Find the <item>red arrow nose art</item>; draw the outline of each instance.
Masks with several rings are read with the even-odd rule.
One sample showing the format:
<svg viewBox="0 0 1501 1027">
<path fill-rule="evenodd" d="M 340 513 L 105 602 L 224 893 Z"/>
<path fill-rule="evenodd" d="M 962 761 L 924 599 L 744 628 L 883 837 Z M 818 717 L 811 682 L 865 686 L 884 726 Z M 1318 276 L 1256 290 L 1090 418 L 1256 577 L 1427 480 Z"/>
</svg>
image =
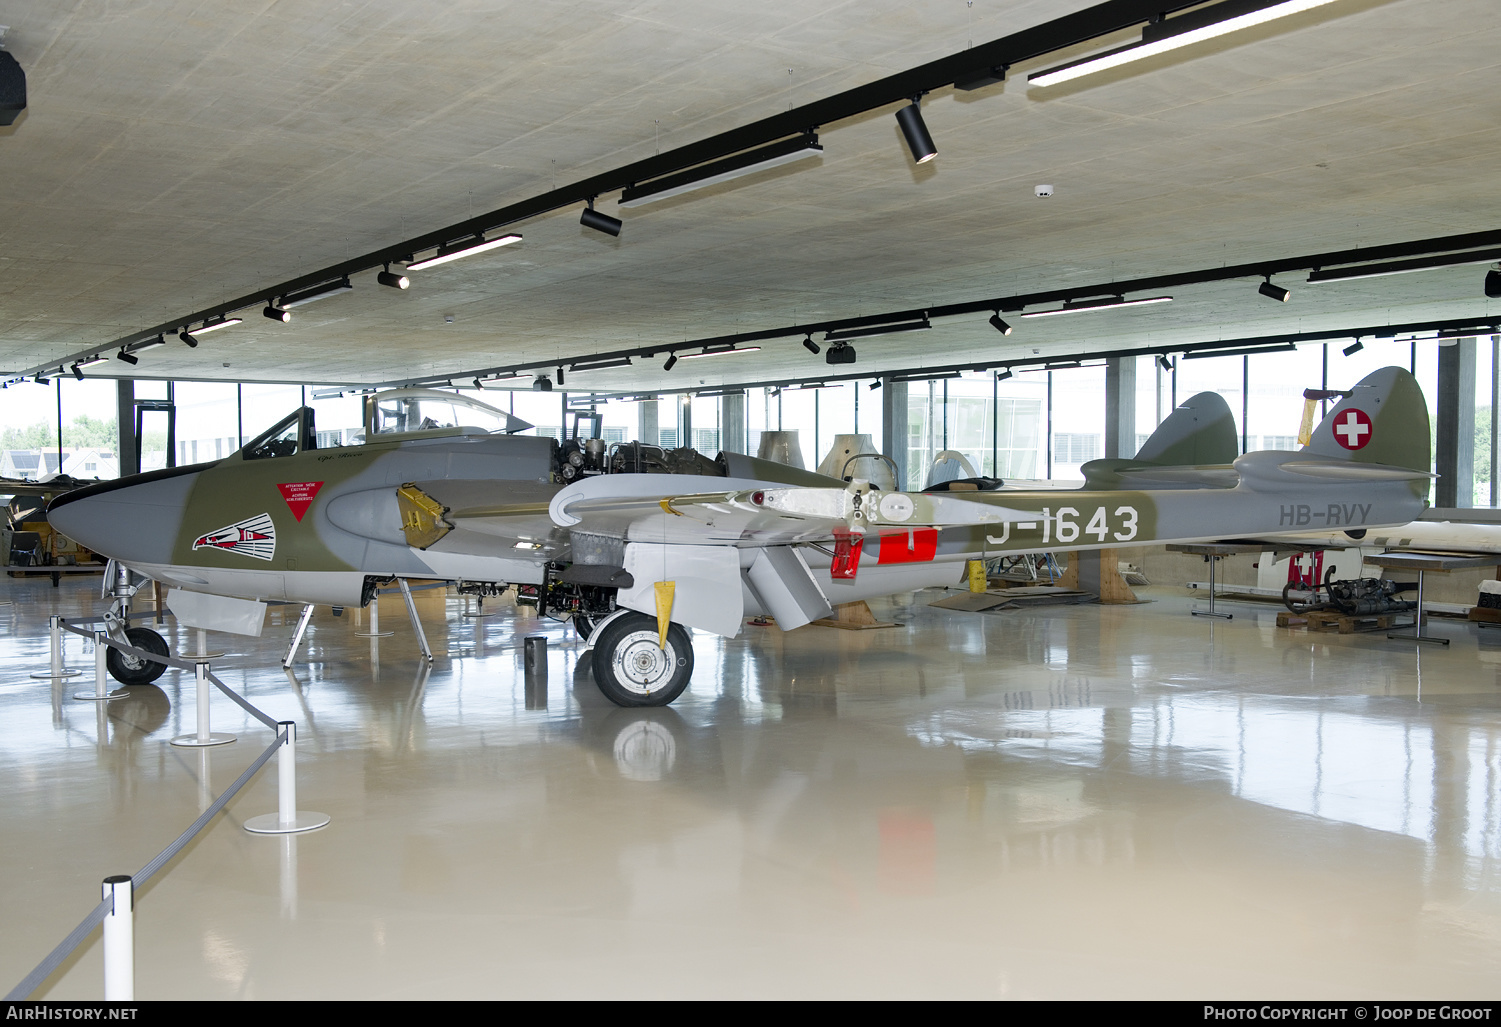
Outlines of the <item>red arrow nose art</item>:
<svg viewBox="0 0 1501 1027">
<path fill-rule="evenodd" d="M 275 549 L 275 529 L 269 514 L 264 513 L 200 536 L 195 541 L 191 549 L 209 548 L 236 553 L 267 561 L 273 560 Z"/>
</svg>

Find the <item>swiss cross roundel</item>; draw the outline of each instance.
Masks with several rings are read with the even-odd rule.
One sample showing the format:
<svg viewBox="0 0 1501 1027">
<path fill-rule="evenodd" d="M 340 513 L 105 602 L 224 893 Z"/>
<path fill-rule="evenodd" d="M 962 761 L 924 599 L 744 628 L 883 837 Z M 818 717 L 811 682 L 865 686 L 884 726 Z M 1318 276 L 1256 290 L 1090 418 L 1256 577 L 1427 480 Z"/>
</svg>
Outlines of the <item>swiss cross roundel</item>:
<svg viewBox="0 0 1501 1027">
<path fill-rule="evenodd" d="M 1339 444 L 1349 450 L 1359 450 L 1369 442 L 1372 436 L 1372 422 L 1364 411 L 1351 407 L 1338 414 L 1333 429 L 1334 437 Z"/>
</svg>

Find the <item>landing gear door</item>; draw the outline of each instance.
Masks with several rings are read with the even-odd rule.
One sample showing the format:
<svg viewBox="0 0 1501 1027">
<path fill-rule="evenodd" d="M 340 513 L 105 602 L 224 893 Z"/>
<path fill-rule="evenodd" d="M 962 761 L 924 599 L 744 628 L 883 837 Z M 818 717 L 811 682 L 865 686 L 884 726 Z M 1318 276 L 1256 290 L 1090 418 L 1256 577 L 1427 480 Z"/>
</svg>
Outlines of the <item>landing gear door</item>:
<svg viewBox="0 0 1501 1027">
<path fill-rule="evenodd" d="M 655 584 L 661 580 L 675 583 L 670 621 L 729 637 L 739 634 L 744 615 L 739 552 L 735 547 L 648 543 L 628 543 L 625 547 L 625 570 L 632 575 L 634 585 L 617 593 L 616 605 L 653 616 L 657 616 Z"/>
</svg>

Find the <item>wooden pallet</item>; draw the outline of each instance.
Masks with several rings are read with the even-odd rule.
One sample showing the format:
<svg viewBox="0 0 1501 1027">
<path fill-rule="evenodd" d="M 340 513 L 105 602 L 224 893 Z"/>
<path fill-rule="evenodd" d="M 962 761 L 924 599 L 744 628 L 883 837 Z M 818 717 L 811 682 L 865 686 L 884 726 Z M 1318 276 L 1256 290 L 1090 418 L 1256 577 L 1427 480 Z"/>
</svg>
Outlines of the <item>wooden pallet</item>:
<svg viewBox="0 0 1501 1027">
<path fill-rule="evenodd" d="M 1306 626 L 1308 622 L 1307 614 L 1295 614 L 1289 611 L 1282 611 L 1277 614 L 1276 623 L 1277 627 L 1285 627 Z"/>
<path fill-rule="evenodd" d="M 1468 610 L 1468 621 L 1487 624 L 1501 624 L 1501 609 L 1476 606 Z"/>
<path fill-rule="evenodd" d="M 1308 631 L 1346 634 L 1364 631 L 1387 630 L 1395 625 L 1396 614 L 1353 616 L 1344 615 L 1334 611 L 1313 611 L 1306 615 Z"/>
</svg>

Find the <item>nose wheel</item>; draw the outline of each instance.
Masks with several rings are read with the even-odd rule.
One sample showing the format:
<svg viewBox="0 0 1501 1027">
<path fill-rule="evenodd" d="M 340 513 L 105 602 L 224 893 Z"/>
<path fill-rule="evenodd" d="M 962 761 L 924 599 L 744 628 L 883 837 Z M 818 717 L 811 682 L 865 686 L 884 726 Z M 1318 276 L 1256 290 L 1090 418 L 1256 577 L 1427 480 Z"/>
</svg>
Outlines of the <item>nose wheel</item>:
<svg viewBox="0 0 1501 1027">
<path fill-rule="evenodd" d="M 617 705 L 627 707 L 660 706 L 670 703 L 687 687 L 693 669 L 693 652 L 688 631 L 677 624 L 670 624 L 664 644 L 660 644 L 656 620 L 643 614 L 631 613 L 618 618 L 605 627 L 593 648 L 593 666 L 596 683 L 605 697 Z"/>
<path fill-rule="evenodd" d="M 111 676 L 124 685 L 138 685 L 151 683 L 161 676 L 166 668 L 165 664 L 138 657 L 110 647 L 106 655 L 106 665 Z M 151 629 L 140 627 L 125 628 L 126 641 L 132 646 L 164 657 L 170 655 L 169 648 L 163 637 Z"/>
</svg>

